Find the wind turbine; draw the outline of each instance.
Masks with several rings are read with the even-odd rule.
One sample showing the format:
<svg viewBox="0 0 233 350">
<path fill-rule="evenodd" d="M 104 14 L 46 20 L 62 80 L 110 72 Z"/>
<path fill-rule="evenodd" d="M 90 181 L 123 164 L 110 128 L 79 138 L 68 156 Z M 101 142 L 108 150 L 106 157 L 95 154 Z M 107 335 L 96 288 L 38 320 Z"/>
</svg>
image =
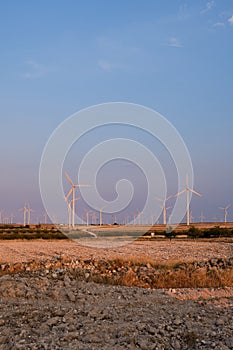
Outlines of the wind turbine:
<svg viewBox="0 0 233 350">
<path fill-rule="evenodd" d="M 97 216 L 95 212 L 93 212 L 92 217 L 92 224 L 95 225 L 97 224 Z"/>
<path fill-rule="evenodd" d="M 137 210 L 137 214 L 136 218 L 138 219 L 138 225 L 141 225 L 141 218 L 142 212 L 139 210 Z"/>
<path fill-rule="evenodd" d="M 14 216 L 12 212 L 10 215 L 10 224 L 13 224 L 13 220 Z"/>
<path fill-rule="evenodd" d="M 205 218 L 204 214 L 203 213 L 202 211 L 201 214 L 199 218 L 200 218 L 201 222 L 202 224 Z"/>
<path fill-rule="evenodd" d="M 167 210 L 171 208 L 172 207 L 166 207 L 166 202 L 174 196 L 168 196 L 167 198 L 163 199 L 156 197 L 155 198 L 162 203 L 163 215 L 163 224 L 166 225 L 167 221 Z"/>
<path fill-rule="evenodd" d="M 0 211 L 0 223 L 2 223 L 2 217 L 3 211 Z"/>
<path fill-rule="evenodd" d="M 30 208 L 30 204 L 28 203 L 27 209 L 28 217 L 28 225 L 30 225 L 31 212 L 35 211 Z"/>
<path fill-rule="evenodd" d="M 91 212 L 93 211 L 89 211 L 85 209 L 86 215 L 86 226 L 90 225 L 89 224 L 89 214 L 93 213 Z"/>
<path fill-rule="evenodd" d="M 24 207 L 20 209 L 19 210 L 19 211 L 23 211 L 23 225 L 26 226 L 26 222 L 28 209 L 26 203 L 25 203 Z"/>
<path fill-rule="evenodd" d="M 224 211 L 224 220 L 225 224 L 227 221 L 228 209 L 229 209 L 231 205 L 230 204 L 225 207 L 220 207 L 218 208 Z"/>
<path fill-rule="evenodd" d="M 190 211 L 190 223 L 194 223 L 194 216 L 192 215 L 192 211 Z"/>
<path fill-rule="evenodd" d="M 72 227 L 76 226 L 75 225 L 75 189 L 81 187 L 89 187 L 89 185 L 74 184 L 69 175 L 67 174 L 69 173 L 65 173 L 67 178 L 71 185 L 71 188 L 69 192 L 66 197 L 66 199 L 67 201 L 69 197 L 72 193 Z"/>
<path fill-rule="evenodd" d="M 200 196 L 202 195 L 189 187 L 188 178 L 188 176 L 186 176 L 186 185 L 185 189 L 175 195 L 178 196 L 184 193 L 186 193 L 186 208 L 187 222 L 187 226 L 191 225 L 190 224 L 190 218 L 189 201 L 189 196 L 190 192 L 199 196 Z"/>
<path fill-rule="evenodd" d="M 103 219 L 102 221 L 103 217 L 102 213 L 103 215 L 103 209 L 106 207 L 102 207 L 101 209 L 100 207 L 99 214 L 99 225 L 102 226 L 103 224 Z"/>
<path fill-rule="evenodd" d="M 216 215 L 216 213 L 212 219 L 214 220 L 215 224 L 216 223 L 218 219 Z"/>
</svg>

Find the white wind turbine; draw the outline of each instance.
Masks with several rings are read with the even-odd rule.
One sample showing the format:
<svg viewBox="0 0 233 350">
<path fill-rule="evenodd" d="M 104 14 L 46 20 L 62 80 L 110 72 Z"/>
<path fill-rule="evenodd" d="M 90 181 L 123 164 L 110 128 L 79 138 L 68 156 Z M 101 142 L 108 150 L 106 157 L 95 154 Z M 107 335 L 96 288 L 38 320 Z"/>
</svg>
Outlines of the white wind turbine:
<svg viewBox="0 0 233 350">
<path fill-rule="evenodd" d="M 91 223 L 94 225 L 98 224 L 97 223 L 97 216 L 95 212 L 93 212 L 92 215 Z"/>
<path fill-rule="evenodd" d="M 9 219 L 10 217 L 10 224 L 13 224 L 13 219 L 14 217 L 13 213 L 11 213 Z"/>
<path fill-rule="evenodd" d="M 231 205 L 230 204 L 225 207 L 220 207 L 218 208 L 224 211 L 224 220 L 225 224 L 227 221 L 228 209 L 229 209 Z"/>
<path fill-rule="evenodd" d="M 200 218 L 201 222 L 202 224 L 205 218 L 204 214 L 203 213 L 202 211 L 201 214 L 199 218 Z"/>
<path fill-rule="evenodd" d="M 166 202 L 174 196 L 168 196 L 167 198 L 163 199 L 156 197 L 155 198 L 162 203 L 162 207 L 161 207 L 163 210 L 163 224 L 166 225 L 167 221 L 167 210 L 171 208 L 172 207 L 166 207 Z"/>
<path fill-rule="evenodd" d="M 89 211 L 85 209 L 86 215 L 86 226 L 90 225 L 89 224 L 89 214 L 90 214 L 93 212 L 89 210 Z"/>
<path fill-rule="evenodd" d="M 30 225 L 31 213 L 31 212 L 35 211 L 30 208 L 30 204 L 28 203 L 27 207 L 28 219 L 28 223 L 27 221 L 28 225 Z"/>
<path fill-rule="evenodd" d="M 190 211 L 190 223 L 194 223 L 194 216 L 192 215 L 192 211 Z"/>
<path fill-rule="evenodd" d="M 44 224 L 47 224 L 47 212 L 44 212 L 43 216 L 44 218 Z"/>
<path fill-rule="evenodd" d="M 72 194 L 72 223 L 72 227 L 76 226 L 75 225 L 75 200 L 76 202 L 75 193 L 75 189 L 81 187 L 89 187 L 89 185 L 74 184 L 69 175 L 66 172 L 66 176 L 71 185 L 71 188 L 69 192 L 66 197 L 66 202 L 71 194 Z"/>
<path fill-rule="evenodd" d="M 26 226 L 27 217 L 28 209 L 26 203 L 25 203 L 24 207 L 20 209 L 19 210 L 19 211 L 23 211 L 23 225 Z"/>
<path fill-rule="evenodd" d="M 141 225 L 141 221 L 142 213 L 138 208 L 137 212 L 136 219 L 138 219 L 138 225 Z"/>
<path fill-rule="evenodd" d="M 186 185 L 185 189 L 175 195 L 178 196 L 184 193 L 186 193 L 186 208 L 187 222 L 187 226 L 191 225 L 190 224 L 190 218 L 189 201 L 189 196 L 190 192 L 199 196 L 200 196 L 202 195 L 189 187 L 188 178 L 188 176 L 186 176 Z"/>
<path fill-rule="evenodd" d="M 103 224 L 103 209 L 106 207 L 102 207 L 101 209 L 100 207 L 99 214 L 99 225 L 102 226 Z"/>
</svg>

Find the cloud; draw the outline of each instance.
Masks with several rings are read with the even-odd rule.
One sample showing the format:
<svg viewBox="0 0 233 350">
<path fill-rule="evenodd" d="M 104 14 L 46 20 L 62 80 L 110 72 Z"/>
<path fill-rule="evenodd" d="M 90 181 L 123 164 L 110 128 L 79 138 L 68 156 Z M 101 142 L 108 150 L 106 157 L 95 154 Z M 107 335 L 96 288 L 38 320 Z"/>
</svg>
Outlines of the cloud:
<svg viewBox="0 0 233 350">
<path fill-rule="evenodd" d="M 225 23 L 221 22 L 218 22 L 212 25 L 215 27 L 225 27 Z"/>
<path fill-rule="evenodd" d="M 105 60 L 99 60 L 98 63 L 98 65 L 102 70 L 110 72 L 108 71 L 110 71 L 114 68 L 113 64 L 112 64 L 109 62 Z"/>
<path fill-rule="evenodd" d="M 214 0 L 210 0 L 212 1 L 208 1 L 206 4 L 206 6 L 201 12 L 201 14 L 204 14 L 208 12 L 214 8 L 215 6 L 215 2 Z"/>
<path fill-rule="evenodd" d="M 228 20 L 228 21 L 232 26 L 233 24 L 233 14 Z"/>
<path fill-rule="evenodd" d="M 183 46 L 180 42 L 178 38 L 176 37 L 171 37 L 167 40 L 169 41 L 165 44 L 164 45 L 166 46 L 178 48 L 182 48 Z"/>
<path fill-rule="evenodd" d="M 98 65 L 102 70 L 106 72 L 110 72 L 117 69 L 118 70 L 127 69 L 127 67 L 126 66 L 121 64 L 113 63 L 107 60 L 100 59 L 98 62 Z"/>
<path fill-rule="evenodd" d="M 189 13 L 187 4 L 183 4 L 179 6 L 178 13 L 178 20 L 188 20 L 186 19 L 190 18 L 190 13 Z"/>
<path fill-rule="evenodd" d="M 26 79 L 30 79 L 37 78 L 41 77 L 48 73 L 51 70 L 49 69 L 43 65 L 38 63 L 38 62 L 31 60 L 27 60 L 29 61 L 26 61 L 27 68 L 27 72 L 23 73 L 21 76 Z"/>
</svg>

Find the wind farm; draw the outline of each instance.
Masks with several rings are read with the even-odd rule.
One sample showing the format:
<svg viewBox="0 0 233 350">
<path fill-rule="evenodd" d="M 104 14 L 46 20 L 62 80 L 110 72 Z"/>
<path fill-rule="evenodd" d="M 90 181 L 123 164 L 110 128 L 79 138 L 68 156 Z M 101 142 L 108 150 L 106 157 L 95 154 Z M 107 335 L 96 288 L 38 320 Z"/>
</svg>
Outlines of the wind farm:
<svg viewBox="0 0 233 350">
<path fill-rule="evenodd" d="M 193 194 L 201 199 L 202 195 L 194 189 L 190 187 L 188 177 L 186 175 L 185 188 L 176 194 L 171 194 L 164 199 L 154 196 L 154 209 L 148 218 L 138 209 L 131 213 L 114 215 L 104 212 L 106 205 L 99 208 L 90 208 L 82 207 L 81 202 L 81 193 L 78 198 L 75 192 L 81 188 L 91 187 L 91 184 L 75 184 L 68 173 L 65 171 L 65 177 L 71 186 L 68 192 L 64 197 L 67 207 L 67 219 L 63 222 L 53 222 L 46 212 L 43 213 L 41 222 L 38 222 L 38 215 L 30 206 L 29 201 L 25 201 L 24 206 L 18 210 L 22 215 L 22 221 L 14 223 L 15 214 L 11 213 L 8 218 L 3 215 L 4 211 L 1 211 L 0 221 L 0 230 L 2 233 L 2 239 L 6 238 L 4 231 L 11 230 L 13 239 L 17 239 L 17 231 L 19 238 L 23 237 L 20 231 L 20 226 L 23 230 L 28 229 L 26 237 L 29 238 L 28 233 L 31 232 L 31 238 L 42 237 L 39 231 L 50 233 L 46 236 L 52 239 L 57 237 L 60 239 L 74 239 L 85 244 L 85 239 L 99 238 L 101 240 L 113 239 L 113 237 L 120 241 L 124 241 L 135 239 L 150 239 L 183 238 L 191 238 L 195 237 L 204 238 L 217 238 L 221 236 L 229 237 L 233 236 L 233 222 L 228 221 L 228 211 L 231 205 L 218 208 L 224 212 L 223 218 L 207 221 L 202 211 L 196 222 L 190 209 L 190 195 Z M 178 196 L 182 196 L 185 193 L 185 206 L 186 210 L 182 222 L 171 225 L 171 219 L 168 215 L 167 211 L 173 209 L 172 202 L 174 204 Z M 155 216 L 156 207 L 160 209 L 160 218 Z M 36 218 L 37 222 L 33 222 L 32 214 Z M 38 235 L 32 235 L 33 229 Z M 76 223 L 75 217 L 79 218 L 79 222 Z M 7 239 L 12 238 L 7 233 Z M 169 207 L 166 202 L 170 202 Z"/>
</svg>

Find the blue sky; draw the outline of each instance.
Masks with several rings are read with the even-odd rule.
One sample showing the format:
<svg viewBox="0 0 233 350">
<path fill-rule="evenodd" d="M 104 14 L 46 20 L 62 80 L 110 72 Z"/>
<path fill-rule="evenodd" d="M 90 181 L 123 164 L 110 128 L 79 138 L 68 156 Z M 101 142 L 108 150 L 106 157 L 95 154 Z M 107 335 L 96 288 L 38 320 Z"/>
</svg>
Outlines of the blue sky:
<svg viewBox="0 0 233 350">
<path fill-rule="evenodd" d="M 204 195 L 201 199 L 193 199 L 192 203 L 194 216 L 199 216 L 202 210 L 209 220 L 216 214 L 220 218 L 222 214 L 218 207 L 233 203 L 233 169 L 232 158 L 233 140 L 232 136 L 233 124 L 232 106 L 233 94 L 233 2 L 229 0 L 193 1 L 118 0 L 56 1 L 15 1 L 0 2 L 0 84 L 1 158 L 0 209 L 7 215 L 13 211 L 18 218 L 18 208 L 23 206 L 25 200 L 30 200 L 31 205 L 37 212 L 39 217 L 43 213 L 38 184 L 38 169 L 44 145 L 55 127 L 70 115 L 81 109 L 92 105 L 110 101 L 121 101 L 141 104 L 156 110 L 171 121 L 185 140 L 191 155 L 194 167 L 195 188 Z M 233 208 L 228 215 L 233 221 Z"/>
</svg>

